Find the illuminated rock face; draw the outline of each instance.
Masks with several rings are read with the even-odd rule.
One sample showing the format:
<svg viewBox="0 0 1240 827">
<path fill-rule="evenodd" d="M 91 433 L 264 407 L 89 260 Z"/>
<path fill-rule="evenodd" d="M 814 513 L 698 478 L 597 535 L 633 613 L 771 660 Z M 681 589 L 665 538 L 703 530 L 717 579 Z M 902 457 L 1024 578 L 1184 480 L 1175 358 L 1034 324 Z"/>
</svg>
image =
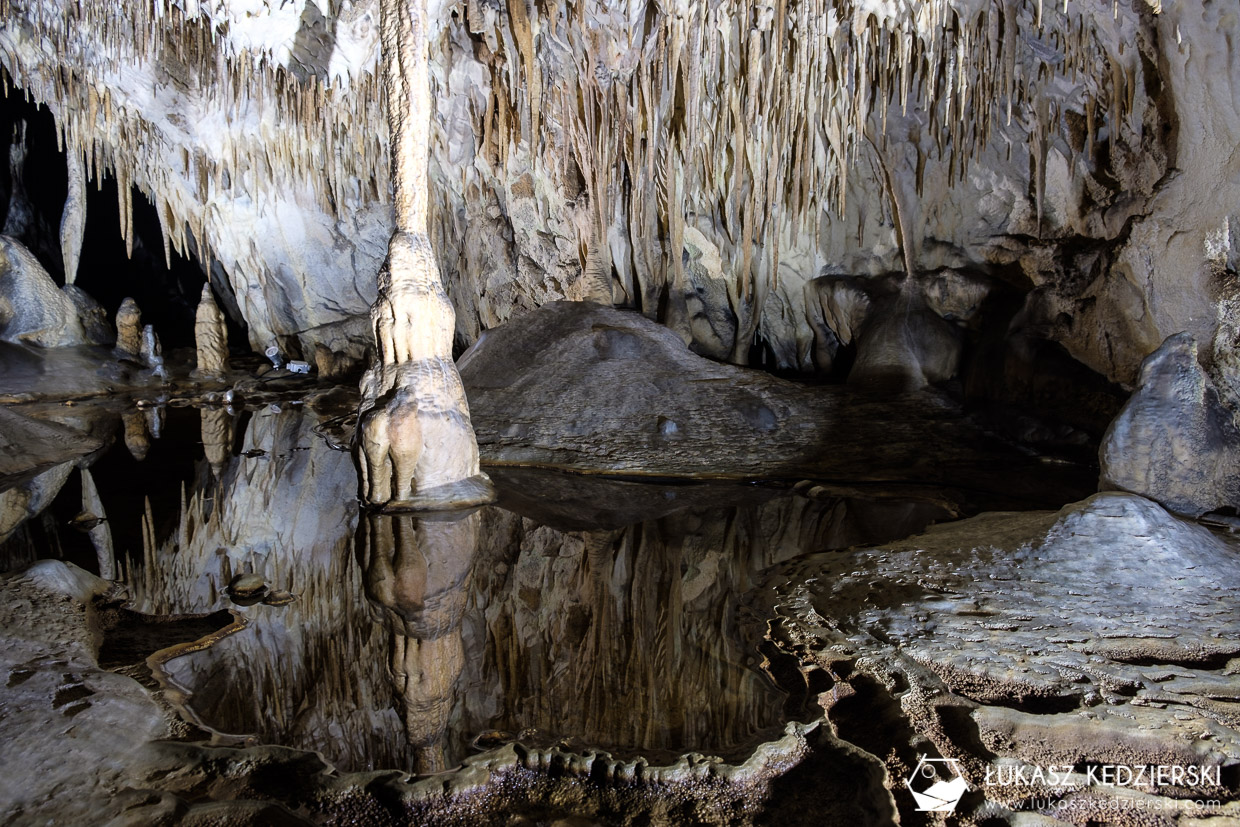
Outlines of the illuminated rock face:
<svg viewBox="0 0 1240 827">
<path fill-rule="evenodd" d="M 375 363 L 363 378 L 358 431 L 358 459 L 362 474 L 362 497 L 371 504 L 386 506 L 435 507 L 478 504 L 491 498 L 489 481 L 480 471 L 477 447 L 460 378 L 452 357 L 453 309 L 443 289 L 428 232 L 428 133 L 431 115 L 426 10 L 422 1 L 409 3 L 387 0 L 382 4 L 383 68 L 392 156 L 393 190 L 397 225 L 389 243 L 388 257 L 379 278 L 379 296 L 370 312 L 376 348 Z"/>
<path fill-rule="evenodd" d="M 430 100 L 427 240 L 436 251 L 462 342 L 548 301 L 591 297 L 639 307 L 714 357 L 743 363 L 756 336 L 780 367 L 813 370 L 818 312 L 804 288 L 822 276 L 907 274 L 920 283 L 951 267 L 1022 285 L 1029 325 L 1111 379 L 1131 383 L 1141 359 L 1168 335 L 1187 329 L 1202 343 L 1214 340 L 1217 274 L 1232 266 L 1240 121 L 1231 86 L 1238 21 L 1223 8 L 1190 2 L 1102 4 L 941 0 L 912 4 L 823 0 L 757 4 L 725 3 L 432 4 L 425 10 Z M 316 343 L 359 358 L 367 346 L 366 317 L 396 219 L 388 186 L 397 147 L 389 139 L 380 87 L 379 0 L 357 0 L 324 10 L 309 4 L 71 4 L 5 4 L 0 60 L 20 87 L 49 104 L 89 180 L 110 169 L 121 182 L 122 232 L 132 237 L 131 186 L 146 192 L 156 206 L 167 246 L 220 264 L 257 348 L 297 339 L 307 355 Z"/>
<path fill-rule="evenodd" d="M 208 377 L 222 377 L 229 369 L 227 334 L 225 319 L 214 299 L 210 284 L 204 285 L 199 304 L 196 312 L 195 331 L 197 358 L 197 371 L 200 375 Z"/>
<path fill-rule="evenodd" d="M 1100 449 L 1100 488 L 1125 490 L 1156 500 L 1175 512 L 1195 516 L 1219 509 L 1240 509 L 1240 427 L 1234 413 L 1221 403 L 1219 392 L 1198 363 L 1197 345 L 1187 333 L 1171 336 L 1141 365 L 1140 386 L 1108 429 Z"/>
<path fill-rule="evenodd" d="M 101 343 L 107 339 L 106 332 L 102 330 L 104 312 L 86 294 L 74 286 L 58 287 L 34 255 L 15 239 L 0 235 L 0 341 L 28 344 L 47 347 Z"/>
</svg>

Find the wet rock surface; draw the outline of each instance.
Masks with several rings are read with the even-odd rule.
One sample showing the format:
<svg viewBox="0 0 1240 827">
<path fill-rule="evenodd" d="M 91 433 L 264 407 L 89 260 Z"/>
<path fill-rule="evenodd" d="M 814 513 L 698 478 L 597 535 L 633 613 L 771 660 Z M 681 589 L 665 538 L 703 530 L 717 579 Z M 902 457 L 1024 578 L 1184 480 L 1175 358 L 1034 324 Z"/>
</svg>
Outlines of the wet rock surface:
<svg viewBox="0 0 1240 827">
<path fill-rule="evenodd" d="M 116 587 L 52 561 L 2 585 L 30 629 L 64 600 L 77 624 L 63 638 L 88 641 L 74 672 L 88 690 L 135 698 L 137 721 L 148 717 L 170 733 L 119 743 L 100 733 L 71 738 L 42 721 L 0 737 L 42 738 L 67 767 L 53 793 L 14 797 L 3 813 L 15 821 L 89 813 L 139 823 L 239 819 L 262 823 L 456 824 L 561 819 L 600 824 L 925 823 L 904 783 L 923 755 L 953 758 L 972 787 L 958 804 L 959 823 L 1025 824 L 1034 811 L 1082 824 L 1126 794 L 1165 803 L 1164 824 L 1202 814 L 1184 800 L 1217 799 L 1224 814 L 1237 794 L 1240 633 L 1232 593 L 1240 572 L 1235 539 L 1171 516 L 1155 503 L 1129 494 L 1102 494 L 1059 512 L 975 513 L 983 501 L 966 489 L 808 479 L 794 485 L 650 484 L 521 468 L 498 468 L 499 505 L 433 518 L 358 512 L 353 460 L 334 446 L 335 407 L 325 404 L 165 410 L 146 459 L 183 481 L 185 491 L 125 489 L 112 481 L 138 462 L 118 438 L 112 452 L 92 461 L 89 490 L 79 496 L 71 469 L 40 517 L 95 550 L 75 523 L 88 501 L 115 548 Z M 1132 790 L 1088 785 L 1089 767 L 1105 763 L 1191 763 L 1221 775 L 1212 786 Z M 45 655 L 15 654 L 14 680 L 62 688 L 76 726 L 96 726 L 77 682 L 66 681 L 61 644 L 39 638 Z M 1064 786 L 986 785 L 986 775 L 1039 764 L 1073 768 Z M 289 600 L 236 600 L 263 588 Z M 189 454 L 168 454 L 173 439 L 188 440 Z M 52 586 L 73 597 L 42 598 Z"/>
<path fill-rule="evenodd" d="M 1162 824 L 1203 814 L 1191 801 L 1235 802 L 1240 796 L 1240 708 L 1232 659 L 1240 652 L 1240 632 L 1233 589 L 1240 576 L 1240 542 L 1172 516 L 1152 501 L 1127 494 L 1100 494 L 1055 513 L 989 514 L 939 527 L 904 542 L 852 552 L 812 556 L 778 568 L 754 594 L 753 613 L 771 628 L 770 636 L 809 668 L 819 667 L 830 690 L 819 697 L 836 732 L 883 761 L 893 777 L 909 777 L 920 754 L 956 759 L 976 796 L 959 810 L 975 819 L 1037 809 L 1078 824 L 1096 818 L 1128 793 L 1158 797 Z M 1203 783 L 1121 788 L 1090 783 L 1089 765 L 1210 767 Z M 999 767 L 1061 767 L 1065 783 L 998 784 Z M 887 718 L 878 731 L 858 725 L 857 711 L 866 708 Z M 1135 808 L 1115 823 L 1140 823 L 1156 806 L 1146 799 L 1144 815 Z M 918 817 L 908 793 L 894 790 L 901 813 Z M 1235 815 L 1240 806 L 1230 802 L 1214 812 Z"/>
<path fill-rule="evenodd" d="M 492 331 L 461 358 L 461 370 L 484 463 L 496 465 L 525 465 L 640 476 L 745 478 L 817 476 L 862 481 L 937 483 L 1012 490 L 1011 481 L 1035 461 L 965 421 L 960 408 L 943 393 L 871 394 L 860 388 L 803 386 L 760 372 L 717 363 L 694 354 L 673 332 L 636 314 L 579 302 L 550 304 Z M 1090 489 L 1071 486 L 1083 496 Z"/>
</svg>

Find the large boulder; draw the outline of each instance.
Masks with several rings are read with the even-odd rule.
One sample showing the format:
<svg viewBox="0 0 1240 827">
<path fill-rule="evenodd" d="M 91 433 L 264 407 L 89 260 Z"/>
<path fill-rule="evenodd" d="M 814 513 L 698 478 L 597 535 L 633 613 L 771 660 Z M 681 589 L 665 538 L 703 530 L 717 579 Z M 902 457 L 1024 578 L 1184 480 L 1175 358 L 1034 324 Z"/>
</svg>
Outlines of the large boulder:
<svg viewBox="0 0 1240 827">
<path fill-rule="evenodd" d="M 1171 336 L 1141 364 L 1139 387 L 1110 426 L 1100 448 L 1100 488 L 1125 490 L 1155 499 L 1174 512 L 1196 516 L 1225 507 L 1240 508 L 1240 428 L 1233 413 L 1222 403 L 1215 387 L 1198 362 L 1196 342 L 1188 333 Z"/>
<path fill-rule="evenodd" d="M 963 485 L 1010 494 L 1033 479 L 1045 479 L 1047 468 L 1029 468 L 1029 459 L 970 425 L 957 404 L 931 388 L 901 395 L 842 385 L 812 387 L 779 379 L 765 372 L 717 363 L 693 353 L 676 333 L 638 314 L 581 302 L 549 304 L 490 331 L 458 363 L 483 461 L 490 465 L 527 465 L 627 475 L 705 478 L 803 477 Z"/>
</svg>

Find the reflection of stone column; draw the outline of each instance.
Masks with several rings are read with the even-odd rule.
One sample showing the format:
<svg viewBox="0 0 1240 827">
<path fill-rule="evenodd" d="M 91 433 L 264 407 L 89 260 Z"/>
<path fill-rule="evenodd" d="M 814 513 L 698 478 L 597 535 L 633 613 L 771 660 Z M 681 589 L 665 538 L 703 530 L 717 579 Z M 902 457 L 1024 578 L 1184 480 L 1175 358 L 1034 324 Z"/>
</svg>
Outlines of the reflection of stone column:
<svg viewBox="0 0 1240 827">
<path fill-rule="evenodd" d="M 99 520 L 89 529 L 88 534 L 97 554 L 100 577 L 106 580 L 117 580 L 116 564 L 113 541 L 102 502 L 90 471 L 85 468 L 81 468 L 82 508 L 83 513 L 91 515 Z"/>
<path fill-rule="evenodd" d="M 426 0 L 381 0 L 382 64 L 389 126 L 396 228 L 390 240 L 387 260 L 379 275 L 379 294 L 371 313 L 376 346 L 375 361 L 362 380 L 357 434 L 363 499 L 373 504 L 418 507 L 458 506 L 489 501 L 493 495 L 488 478 L 480 472 L 478 452 L 462 384 L 452 357 L 455 314 L 444 290 L 428 233 L 428 154 L 431 111 Z"/>
<path fill-rule="evenodd" d="M 0 543 L 4 542 L 27 520 L 41 513 L 54 499 L 64 485 L 74 467 L 73 462 L 66 462 L 55 466 L 32 479 L 0 493 Z"/>
<path fill-rule="evenodd" d="M 142 332 L 141 313 L 135 301 L 127 297 L 122 302 L 116 314 L 117 341 L 116 349 L 121 355 L 133 358 L 140 358 L 142 347 Z"/>
<path fill-rule="evenodd" d="M 226 323 L 223 314 L 214 299 L 210 283 L 204 284 L 199 304 L 196 312 L 195 331 L 197 354 L 197 375 L 216 378 L 223 376 L 229 369 Z"/>
<path fill-rule="evenodd" d="M 151 443 L 147 427 L 146 417 L 142 410 L 126 410 L 122 415 L 125 445 L 133 457 L 140 462 L 145 459 L 149 451 Z"/>
<path fill-rule="evenodd" d="M 443 741 L 453 702 L 454 686 L 465 664 L 460 633 L 476 551 L 480 516 L 474 512 L 462 517 L 458 513 L 437 518 L 367 514 L 365 520 L 364 562 L 367 598 L 382 609 L 392 633 L 390 672 L 396 691 L 403 697 L 407 735 L 417 773 L 435 772 L 447 767 Z"/>
<path fill-rule="evenodd" d="M 201 436 L 206 458 L 212 469 L 214 476 L 219 479 L 231 456 L 234 438 L 233 417 L 226 408 L 209 406 L 201 408 Z"/>
</svg>

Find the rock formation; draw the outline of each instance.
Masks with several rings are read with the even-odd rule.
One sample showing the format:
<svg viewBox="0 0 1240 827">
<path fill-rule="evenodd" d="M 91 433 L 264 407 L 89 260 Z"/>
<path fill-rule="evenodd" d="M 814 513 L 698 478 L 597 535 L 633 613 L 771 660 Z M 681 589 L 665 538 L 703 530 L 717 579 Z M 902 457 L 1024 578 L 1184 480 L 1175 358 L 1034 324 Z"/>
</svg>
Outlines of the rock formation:
<svg viewBox="0 0 1240 827">
<path fill-rule="evenodd" d="M 807 387 L 760 372 L 714 362 L 692 353 L 676 333 L 639 315 L 583 302 L 558 302 L 540 308 L 491 332 L 461 357 L 460 364 L 482 455 L 488 463 L 562 468 L 580 472 L 708 478 L 805 477 L 935 483 L 1010 490 L 1017 469 L 1029 467 L 1026 457 L 963 421 L 959 406 L 932 389 L 894 399 L 865 387 Z M 981 470 L 1003 466 L 1004 484 Z M 921 350 L 918 358 L 934 358 L 934 350 Z M 941 326 L 950 324 L 924 308 Z"/>
<path fill-rule="evenodd" d="M 86 172 L 81 158 L 77 152 L 66 152 L 67 165 L 68 191 L 60 226 L 60 238 L 62 258 L 64 265 L 65 285 L 74 284 L 77 275 L 86 221 Z"/>
<path fill-rule="evenodd" d="M 1189 334 L 1181 333 L 1170 337 L 1142 363 L 1139 386 L 1109 428 L 1100 447 L 1100 488 L 1130 491 L 1154 499 L 1175 512 L 1195 516 L 1223 508 L 1240 509 L 1240 423 L 1235 412 L 1223 405 L 1213 382 L 1199 364 L 1197 344 Z"/>
<path fill-rule="evenodd" d="M 210 283 L 204 284 L 196 313 L 195 326 L 195 338 L 197 354 L 197 373 L 203 377 L 222 378 L 229 370 L 227 331 L 225 319 L 214 298 Z"/>
<path fill-rule="evenodd" d="M 1188 823 L 1204 814 L 1195 799 L 1235 799 L 1235 780 L 1214 772 L 1209 781 L 1119 786 L 1087 782 L 1082 763 L 1232 767 L 1240 756 L 1234 661 L 1240 650 L 1232 584 L 1240 574 L 1236 541 L 1171 516 L 1154 502 L 1129 494 L 1107 493 L 1067 506 L 1056 514 L 986 514 L 876 548 L 809 556 L 771 570 L 766 588 L 754 592 L 755 610 L 787 652 L 799 652 L 802 668 L 818 667 L 819 702 L 840 736 L 882 760 L 891 778 L 908 779 L 922 755 L 954 758 L 972 790 L 983 793 L 961 803 L 955 816 L 983 820 L 984 814 L 1011 824 L 1030 811 L 1078 823 L 1104 818 L 1132 794 L 1151 797 L 1165 823 Z M 1062 766 L 1065 780 L 995 783 L 997 766 Z M 901 783 L 891 790 L 902 817 L 917 807 Z M 1143 823 L 1123 816 L 1110 823 Z"/>
<path fill-rule="evenodd" d="M 142 362 L 153 374 L 166 379 L 166 374 L 161 343 L 153 325 L 147 324 L 142 329 L 139 353 Z"/>
<path fill-rule="evenodd" d="M 383 73 L 392 150 L 392 177 L 396 224 L 379 281 L 379 296 L 371 311 L 376 360 L 362 380 L 362 397 L 358 418 L 358 456 L 363 500 L 375 506 L 453 507 L 486 502 L 491 496 L 488 478 L 480 471 L 478 453 L 464 392 L 452 355 L 454 313 L 444 290 L 428 232 L 429 131 L 431 118 L 427 10 L 423 0 L 412 3 L 383 0 L 380 14 L 383 37 Z"/>
<path fill-rule="evenodd" d="M 59 288 L 36 258 L 18 240 L 0 235 L 0 340 L 49 347 L 102 343 L 97 324 L 92 324 L 89 332 L 83 321 L 83 310 L 93 319 L 97 307 L 83 292 Z"/>
<path fill-rule="evenodd" d="M 1188 328 L 1201 342 L 1213 338 L 1218 239 L 1234 224 L 1237 118 L 1225 85 L 1237 22 L 1221 10 L 1180 2 L 1112 4 L 940 0 L 912 5 L 798 0 L 783 5 L 739 3 L 498 9 L 483 3 L 434 8 L 425 22 L 435 117 L 426 134 L 430 155 L 428 236 L 457 315 L 454 332 L 463 341 L 546 302 L 590 295 L 641 309 L 716 358 L 744 361 L 758 341 L 778 368 L 812 371 L 815 311 L 804 286 L 825 275 L 924 277 L 945 268 L 1018 285 L 1041 334 L 1111 380 L 1131 382 L 1141 359 L 1170 333 Z M 69 21 L 44 1 L 5 7 L 13 23 L 0 38 L 0 58 L 19 88 L 52 106 L 68 149 L 84 158 L 90 178 L 110 169 L 120 181 L 122 233 L 131 237 L 133 189 L 152 198 L 167 245 L 216 263 L 236 294 L 255 350 L 284 336 L 360 356 L 366 345 L 365 319 L 392 226 L 387 183 L 394 154 L 380 94 L 378 0 L 307 12 L 289 3 L 277 8 L 82 5 Z"/>
<path fill-rule="evenodd" d="M 142 346 L 142 330 L 141 313 L 135 301 L 127 297 L 122 302 L 117 312 L 115 321 L 116 331 L 116 348 L 118 355 L 132 359 L 140 358 Z"/>
</svg>

